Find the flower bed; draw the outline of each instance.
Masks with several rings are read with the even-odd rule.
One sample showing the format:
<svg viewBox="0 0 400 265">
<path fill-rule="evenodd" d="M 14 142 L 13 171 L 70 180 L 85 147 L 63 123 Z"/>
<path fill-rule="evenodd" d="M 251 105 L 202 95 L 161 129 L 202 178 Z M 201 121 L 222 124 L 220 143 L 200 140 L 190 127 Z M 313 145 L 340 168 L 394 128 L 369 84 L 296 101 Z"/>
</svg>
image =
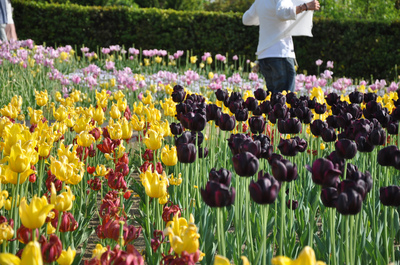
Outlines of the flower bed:
<svg viewBox="0 0 400 265">
<path fill-rule="evenodd" d="M 181 61 L 182 51 L 170 55 L 161 50 L 124 49 L 118 45 L 102 48 L 99 55 L 85 48 L 75 52 L 70 46 L 55 48 L 34 45 L 31 40 L 12 43 L 3 43 L 0 49 L 2 96 L 0 127 L 1 164 L 0 169 L 0 241 L 2 245 L 1 264 L 39 264 L 56 262 L 60 264 L 81 264 L 88 238 L 95 232 L 100 240 L 87 264 L 228 264 L 323 264 L 322 260 L 330 264 L 386 264 L 398 260 L 400 188 L 396 184 L 397 169 L 400 169 L 399 144 L 398 83 L 378 80 L 370 84 L 365 81 L 356 82 L 348 78 L 333 79 L 334 64 L 330 61 L 319 76 L 296 75 L 296 93 L 266 94 L 264 80 L 258 73 L 250 72 L 255 63 L 236 56 L 228 64 L 225 56 L 208 54 L 186 56 L 188 61 Z M 131 217 L 132 195 L 140 198 L 138 215 Z M 145 251 L 139 252 L 135 247 L 135 240 L 142 234 L 145 239 Z M 93 230 L 88 224 L 97 215 L 101 223 Z M 140 174 L 140 182 L 133 178 L 132 173 Z M 97 207 L 97 196 L 101 197 L 101 206 Z M 78 246 L 82 253 L 76 256 Z"/>
</svg>

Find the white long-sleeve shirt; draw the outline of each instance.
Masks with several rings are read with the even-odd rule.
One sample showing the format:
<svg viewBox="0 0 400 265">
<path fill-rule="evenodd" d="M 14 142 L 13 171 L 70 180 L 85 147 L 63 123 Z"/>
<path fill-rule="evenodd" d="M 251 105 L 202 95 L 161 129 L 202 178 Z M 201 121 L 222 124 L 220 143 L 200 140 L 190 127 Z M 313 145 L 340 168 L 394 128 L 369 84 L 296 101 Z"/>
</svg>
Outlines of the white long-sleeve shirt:
<svg viewBox="0 0 400 265">
<path fill-rule="evenodd" d="M 297 0 L 256 0 L 250 8 L 243 14 L 243 24 L 250 26 L 252 25 L 259 26 L 259 41 L 256 54 L 259 59 L 269 57 L 295 57 L 292 36 L 311 36 L 313 11 L 302 12 L 302 13 L 296 15 L 296 6 L 304 3 Z"/>
</svg>

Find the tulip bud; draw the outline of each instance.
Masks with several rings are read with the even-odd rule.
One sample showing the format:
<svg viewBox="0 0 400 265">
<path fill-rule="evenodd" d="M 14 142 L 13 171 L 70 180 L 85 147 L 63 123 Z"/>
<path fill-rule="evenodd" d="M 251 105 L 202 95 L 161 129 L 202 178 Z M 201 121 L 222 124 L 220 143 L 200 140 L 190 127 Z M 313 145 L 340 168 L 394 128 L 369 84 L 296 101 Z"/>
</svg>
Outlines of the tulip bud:
<svg viewBox="0 0 400 265">
<path fill-rule="evenodd" d="M 180 161 L 182 163 L 192 163 L 195 161 L 196 157 L 196 146 L 192 143 L 185 143 L 177 145 L 177 151 L 178 161 Z"/>
<path fill-rule="evenodd" d="M 335 149 L 338 155 L 343 158 L 346 159 L 351 159 L 356 155 L 357 151 L 357 146 L 355 142 L 348 139 L 339 139 L 335 144 Z"/>
<path fill-rule="evenodd" d="M 263 117 L 261 116 L 254 116 L 249 119 L 249 124 L 251 132 L 255 134 L 257 133 L 261 133 L 264 131 L 265 127 L 265 121 Z"/>
<path fill-rule="evenodd" d="M 285 181 L 289 182 L 298 178 L 297 170 L 297 165 L 292 163 L 289 161 L 284 159 L 278 160 L 279 159 L 274 159 L 272 163 L 271 162 L 272 173 L 275 178 L 276 179 L 281 182 Z"/>
<path fill-rule="evenodd" d="M 278 195 L 280 188 L 280 183 L 272 176 L 267 173 L 263 176 L 263 171 L 259 171 L 258 178 L 257 182 L 251 181 L 249 188 L 250 195 L 253 201 L 259 204 L 270 204 L 274 202 Z"/>
<path fill-rule="evenodd" d="M 254 95 L 256 99 L 262 101 L 266 99 L 267 95 L 267 91 L 261 88 L 258 88 L 258 89 L 254 91 Z"/>
<path fill-rule="evenodd" d="M 390 186 L 386 187 L 381 187 L 380 190 L 380 196 L 379 198 L 382 204 L 386 206 L 392 206 L 396 207 L 400 206 L 400 187 L 398 186 Z"/>
<path fill-rule="evenodd" d="M 170 126 L 171 133 L 174 135 L 179 135 L 183 133 L 183 128 L 181 123 L 171 123 Z"/>
<path fill-rule="evenodd" d="M 213 207 L 224 207 L 233 204 L 235 197 L 235 190 L 233 187 L 230 189 L 225 185 L 224 184 L 212 181 L 208 181 L 206 185 L 205 189 L 201 188 L 201 195 L 204 201 L 208 206 Z"/>
<path fill-rule="evenodd" d="M 249 152 L 244 152 L 236 155 L 232 158 L 233 163 L 235 171 L 239 176 L 245 176 L 249 177 L 254 175 L 257 171 L 259 167 L 259 161 L 256 156 Z"/>
<path fill-rule="evenodd" d="M 229 114 L 221 113 L 221 115 L 217 121 L 216 119 L 216 124 L 218 125 L 221 130 L 226 131 L 232 131 L 235 127 L 236 122 L 234 116 L 230 116 Z"/>
</svg>

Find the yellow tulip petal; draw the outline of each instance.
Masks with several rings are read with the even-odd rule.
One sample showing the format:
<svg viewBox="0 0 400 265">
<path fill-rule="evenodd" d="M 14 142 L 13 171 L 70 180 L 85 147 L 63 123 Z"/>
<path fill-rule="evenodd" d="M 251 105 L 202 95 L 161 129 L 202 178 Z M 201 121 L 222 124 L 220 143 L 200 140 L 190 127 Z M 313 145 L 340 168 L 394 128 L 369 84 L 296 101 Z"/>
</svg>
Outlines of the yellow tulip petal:
<svg viewBox="0 0 400 265">
<path fill-rule="evenodd" d="M 12 254 L 8 253 L 1 253 L 0 256 L 0 265 L 20 265 L 21 263 L 21 259 L 16 256 Z"/>
<path fill-rule="evenodd" d="M 218 255 L 216 255 L 214 261 L 213 265 L 230 265 L 230 263 L 228 259 L 222 256 Z"/>
</svg>

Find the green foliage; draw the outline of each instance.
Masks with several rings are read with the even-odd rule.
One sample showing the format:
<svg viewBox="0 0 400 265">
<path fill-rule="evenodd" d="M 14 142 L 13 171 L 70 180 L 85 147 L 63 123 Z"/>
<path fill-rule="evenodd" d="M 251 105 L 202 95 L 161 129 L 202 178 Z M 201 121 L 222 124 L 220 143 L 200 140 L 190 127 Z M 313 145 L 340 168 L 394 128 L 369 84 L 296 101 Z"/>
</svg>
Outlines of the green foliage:
<svg viewBox="0 0 400 265">
<path fill-rule="evenodd" d="M 146 49 L 165 49 L 172 53 L 178 50 L 190 51 L 200 59 L 204 52 L 228 54 L 228 61 L 235 54 L 243 56 L 247 59 L 254 60 L 258 42 L 258 27 L 247 27 L 242 24 L 242 13 L 232 13 L 194 11 L 188 12 L 150 8 L 144 9 L 137 9 L 125 7 L 86 7 L 70 4 L 33 3 L 19 0 L 12 3 L 15 9 L 14 18 L 19 37 L 23 39 L 33 39 L 37 44 L 45 43 L 49 45 L 76 45 L 80 47 L 84 45 L 96 51 L 98 47 L 107 47 L 114 44 Z M 316 60 L 321 59 L 326 62 L 330 60 L 335 62 L 334 74 L 338 77 L 345 76 L 370 78 L 371 74 L 375 78 L 388 78 L 392 80 L 396 78 L 395 67 L 400 61 L 400 50 L 398 46 L 400 39 L 400 21 L 387 22 L 377 21 L 339 20 L 315 18 L 313 30 L 314 38 L 302 37 L 294 38 L 299 71 L 307 70 L 309 74 L 317 74 Z"/>
<path fill-rule="evenodd" d="M 210 11 L 214 11 L 231 12 L 229 11 L 236 12 L 240 12 L 244 13 L 252 4 L 255 0 L 217 0 L 215 1 L 208 1 L 205 5 L 205 10 Z"/>
</svg>

